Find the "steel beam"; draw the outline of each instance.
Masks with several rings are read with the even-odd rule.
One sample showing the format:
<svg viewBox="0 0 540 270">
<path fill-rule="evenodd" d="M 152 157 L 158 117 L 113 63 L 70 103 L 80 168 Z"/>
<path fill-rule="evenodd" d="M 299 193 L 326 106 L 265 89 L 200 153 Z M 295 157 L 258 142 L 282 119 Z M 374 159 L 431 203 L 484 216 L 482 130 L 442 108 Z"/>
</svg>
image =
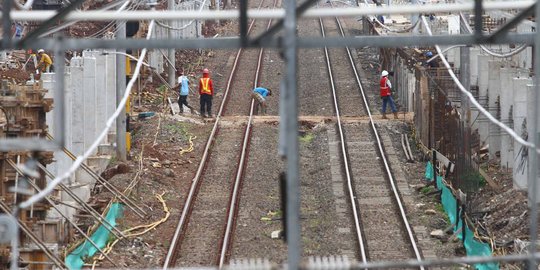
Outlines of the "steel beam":
<svg viewBox="0 0 540 270">
<path fill-rule="evenodd" d="M 483 31 L 482 33 L 483 25 L 482 15 L 483 11 L 483 5 L 482 0 L 475 0 L 474 6 L 475 22 L 475 32 L 474 32 L 477 39 L 477 40 L 481 40 L 483 36 Z"/>
<path fill-rule="evenodd" d="M 244 48 L 248 46 L 248 36 L 247 38 L 248 30 L 248 18 L 247 14 L 248 2 L 247 0 L 240 0 L 240 8 L 239 6 L 240 14 L 240 18 L 239 16 L 240 24 L 239 23 L 240 31 L 240 36 L 241 46 Z"/>
<path fill-rule="evenodd" d="M 9 46 L 11 42 L 11 17 L 10 15 L 13 2 L 12 1 L 14 0 L 6 0 L 3 2 L 2 17 L 3 34 L 2 41 L 2 46 L 5 47 Z"/>
<path fill-rule="evenodd" d="M 155 11 L 124 11 L 120 12 L 110 11 L 94 11 L 83 11 L 70 14 L 62 20 L 67 22 L 76 20 L 97 21 L 111 21 L 120 20 L 124 21 L 157 20 L 189 20 L 193 19 L 204 20 L 238 19 L 240 14 L 238 10 L 204 10 L 199 12 L 195 12 L 183 10 L 175 11 L 167 11 L 163 10 Z M 462 4 L 442 4 L 420 5 L 393 5 L 389 7 L 356 7 L 334 8 L 320 8 L 307 10 L 302 14 L 302 18 L 316 18 L 320 17 L 325 18 L 336 17 L 353 17 L 402 14 L 400 15 L 415 14 L 457 12 L 469 12 L 474 10 L 474 3 L 464 3 Z M 528 0 L 522 1 L 496 1 L 483 3 L 482 10 L 486 11 L 497 10 L 505 10 L 526 9 L 535 2 Z M 11 11 L 12 20 L 41 21 L 45 21 L 51 19 L 57 13 L 54 11 Z M 248 18 L 255 19 L 285 19 L 285 9 L 249 9 L 247 12 Z M 308 0 L 304 3 L 307 7 L 310 1 L 315 0 Z"/>
</svg>

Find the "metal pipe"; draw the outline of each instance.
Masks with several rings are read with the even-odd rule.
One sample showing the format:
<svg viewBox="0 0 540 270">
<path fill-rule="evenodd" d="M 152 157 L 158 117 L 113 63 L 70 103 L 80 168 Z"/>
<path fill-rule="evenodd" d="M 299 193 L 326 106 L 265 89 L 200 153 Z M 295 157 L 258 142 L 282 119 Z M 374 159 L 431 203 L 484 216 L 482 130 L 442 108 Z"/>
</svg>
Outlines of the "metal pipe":
<svg viewBox="0 0 540 270">
<path fill-rule="evenodd" d="M 116 120 L 116 151 L 117 159 L 121 161 L 127 161 L 126 136 L 126 115 L 125 106 L 122 106 L 121 111 L 118 116 Z M 116 105 L 118 106 L 124 95 L 126 83 L 126 58 L 122 56 L 117 55 L 116 58 Z M 117 28 L 116 39 L 126 39 L 126 26 L 125 22 L 118 20 L 117 23 Z M 126 53 L 125 49 L 116 49 L 120 53 Z M 118 11 L 114 11 L 115 14 L 119 15 Z"/>
<path fill-rule="evenodd" d="M 537 151 L 529 151 L 530 155 L 530 165 L 528 173 L 528 193 L 530 209 L 530 242 L 529 253 L 530 257 L 528 263 L 528 269 L 530 270 L 537 269 L 538 262 L 531 256 L 537 252 L 538 226 L 537 219 L 538 221 L 538 155 Z M 540 142 L 538 131 L 538 124 L 540 111 L 537 105 L 540 100 L 540 76 L 538 72 L 540 69 L 540 30 L 536 32 L 534 51 L 534 69 L 536 74 L 535 79 L 535 91 L 533 91 L 533 115 L 531 121 L 531 127 L 532 133 L 529 137 L 530 142 L 536 145 Z M 536 4 L 536 18 L 540 13 L 540 4 Z M 540 21 L 536 19 L 536 29 L 538 30 L 540 25 Z"/>
<path fill-rule="evenodd" d="M 312 37 L 297 38 L 297 46 L 301 48 L 342 47 L 346 46 L 351 47 L 365 47 L 394 48 L 406 46 L 460 45 L 477 43 L 474 36 L 470 34 L 464 35 L 436 35 L 430 36 L 416 35 L 406 36 L 402 35 L 398 36 L 372 36 L 350 37 L 334 37 L 330 38 Z M 153 40 L 133 39 L 114 40 L 96 39 L 64 39 L 64 49 L 79 50 L 97 48 L 107 49 L 112 48 L 130 48 L 134 49 L 153 48 L 167 48 L 171 47 L 178 48 L 200 49 L 201 48 L 240 48 L 240 39 L 236 37 L 229 38 L 214 38 L 166 40 L 152 39 Z M 500 38 L 494 44 L 520 43 L 525 44 L 532 44 L 534 41 L 534 33 L 527 33 L 515 34 L 511 33 L 506 36 Z M 47 49 L 54 49 L 58 45 L 55 39 L 46 38 L 36 40 L 32 46 Z M 262 47 L 267 48 L 280 48 L 279 38 L 274 38 L 266 40 L 258 46 L 250 45 L 250 47 L 258 48 Z M 9 139 L 4 139 L 0 141 L 0 147 L 4 147 L 2 142 Z M 22 139 L 11 139 L 14 143 Z M 42 149 L 47 149 L 46 147 L 35 144 Z M 10 46 L 11 47 L 0 49 L 19 48 Z"/>
<path fill-rule="evenodd" d="M 12 22 L 10 17 L 11 13 L 12 3 L 13 0 L 5 0 L 3 3 L 2 18 L 3 32 L 2 43 L 3 47 L 8 47 L 11 43 L 11 22 Z"/>
<path fill-rule="evenodd" d="M 62 19 L 65 21 L 82 20 L 101 21 L 109 21 L 120 20 L 125 21 L 154 20 L 185 20 L 196 19 L 205 20 L 228 19 L 237 19 L 241 12 L 237 10 L 206 10 L 196 13 L 184 10 L 174 11 L 124 11 L 120 12 L 110 11 L 90 11 L 72 12 Z M 329 8 L 311 9 L 304 12 L 301 17 L 303 18 L 334 17 L 351 17 L 372 15 L 401 14 L 407 14 L 470 11 L 475 8 L 473 3 L 456 4 L 407 5 L 393 5 L 389 7 L 361 7 Z M 11 11 L 12 20 L 41 21 L 46 21 L 52 18 L 57 12 L 54 11 Z M 487 2 L 483 4 L 483 11 L 497 10 L 526 9 L 535 1 L 525 0 L 523 1 L 497 2 Z M 266 9 L 262 10 L 252 9 L 247 9 L 248 18 L 257 19 L 284 19 L 286 12 L 284 9 Z"/>
<path fill-rule="evenodd" d="M 299 161 L 298 122 L 298 113 L 297 72 L 297 29 L 296 0 L 284 1 L 284 7 L 286 12 L 284 20 L 284 36 L 282 46 L 286 63 L 284 74 L 285 74 L 285 100 L 284 109 L 286 117 L 289 119 L 285 125 L 285 149 L 287 169 L 286 184 L 286 214 L 287 222 L 286 233 L 288 248 L 288 255 L 287 259 L 289 267 L 288 269 L 298 269 L 301 261 L 301 236 L 300 213 L 300 184 Z"/>
</svg>

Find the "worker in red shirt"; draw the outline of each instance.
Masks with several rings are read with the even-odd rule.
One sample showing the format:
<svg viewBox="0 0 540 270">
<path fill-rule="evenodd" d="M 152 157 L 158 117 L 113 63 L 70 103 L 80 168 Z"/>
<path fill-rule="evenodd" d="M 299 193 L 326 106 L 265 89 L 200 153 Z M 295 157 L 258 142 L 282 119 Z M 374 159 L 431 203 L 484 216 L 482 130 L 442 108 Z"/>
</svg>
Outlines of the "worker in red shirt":
<svg viewBox="0 0 540 270">
<path fill-rule="evenodd" d="M 203 77 L 199 81 L 200 106 L 200 112 L 202 117 L 212 117 L 211 110 L 213 93 L 214 95 L 213 83 L 209 75 L 209 71 L 206 67 L 203 71 Z"/>
<path fill-rule="evenodd" d="M 386 114 L 386 109 L 387 103 L 389 103 L 395 119 L 398 119 L 398 116 L 396 107 L 393 99 L 391 90 L 392 86 L 391 83 L 388 78 L 389 73 L 385 70 L 383 70 L 381 75 L 380 86 L 380 95 L 382 99 L 383 104 L 382 105 L 382 117 L 383 119 L 387 119 Z"/>
</svg>

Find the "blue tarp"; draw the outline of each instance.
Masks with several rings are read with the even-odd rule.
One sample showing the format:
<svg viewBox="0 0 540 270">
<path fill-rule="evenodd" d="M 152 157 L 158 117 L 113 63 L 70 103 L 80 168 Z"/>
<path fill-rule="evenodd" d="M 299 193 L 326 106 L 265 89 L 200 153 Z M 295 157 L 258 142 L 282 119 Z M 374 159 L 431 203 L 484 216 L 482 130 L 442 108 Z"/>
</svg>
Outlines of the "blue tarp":
<svg viewBox="0 0 540 270">
<path fill-rule="evenodd" d="M 98 251 L 87 239 L 84 242 L 66 257 L 65 262 L 66 266 L 70 269 L 81 269 L 84 264 L 84 260 L 91 257 L 95 255 Z M 102 224 L 90 237 L 95 244 L 102 250 L 107 244 L 109 240 L 109 230 Z M 123 206 L 119 203 L 113 203 L 110 208 L 105 218 L 112 226 L 116 226 L 116 219 L 122 216 Z"/>
<path fill-rule="evenodd" d="M 462 222 L 457 211 L 457 203 L 456 199 L 449 188 L 443 184 L 443 178 L 437 175 L 437 187 L 441 192 L 441 202 L 451 224 L 457 224 L 454 228 L 454 233 L 458 230 L 462 228 Z M 458 238 L 463 241 L 468 256 L 492 256 L 492 253 L 490 245 L 476 240 L 473 233 L 468 226 L 465 226 L 465 241 L 463 238 L 463 232 L 458 232 Z M 498 263 L 484 263 L 482 264 L 475 264 L 475 269 L 480 270 L 494 270 L 499 269 Z M 432 164 L 428 161 L 425 174 L 426 179 L 433 179 L 433 169 Z"/>
</svg>

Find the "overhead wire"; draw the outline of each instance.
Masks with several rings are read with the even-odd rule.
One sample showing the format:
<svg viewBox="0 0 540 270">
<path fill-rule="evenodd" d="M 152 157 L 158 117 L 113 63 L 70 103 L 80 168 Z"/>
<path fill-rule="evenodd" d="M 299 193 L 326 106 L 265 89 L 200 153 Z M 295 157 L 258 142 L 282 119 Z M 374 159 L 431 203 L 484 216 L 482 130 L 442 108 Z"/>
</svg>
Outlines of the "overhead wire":
<svg viewBox="0 0 540 270">
<path fill-rule="evenodd" d="M 106 126 L 95 140 L 82 156 L 77 157 L 77 158 L 69 169 L 64 173 L 58 176 L 47 184 L 47 186 L 40 192 L 32 196 L 25 201 L 19 204 L 19 208 L 27 208 L 41 200 L 46 196 L 53 192 L 55 187 L 61 183 L 64 180 L 74 174 L 81 165 L 98 147 L 103 139 L 108 135 L 108 131 L 115 122 L 116 118 L 120 115 L 129 97 L 134 84 L 138 77 L 145 57 L 148 49 L 144 48 L 141 52 L 140 57 L 133 73 L 132 77 L 127 86 L 123 96 L 112 116 L 106 121 Z M 150 22 L 146 39 L 150 39 L 155 25 L 155 19 Z"/>
<path fill-rule="evenodd" d="M 445 66 L 449 74 L 452 78 L 460 91 L 465 94 L 474 106 L 492 122 L 501 128 L 515 140 L 520 144 L 529 148 L 535 149 L 537 153 L 540 153 L 540 149 L 537 148 L 535 144 L 528 142 L 522 138 L 511 128 L 506 125 L 498 120 L 481 105 L 474 97 L 461 83 L 455 74 L 443 53 L 439 45 L 435 45 L 437 52 L 440 56 L 441 60 Z M 433 35 L 426 18 L 422 15 L 420 17 L 422 21 L 426 28 L 427 33 L 431 36 Z"/>
</svg>

